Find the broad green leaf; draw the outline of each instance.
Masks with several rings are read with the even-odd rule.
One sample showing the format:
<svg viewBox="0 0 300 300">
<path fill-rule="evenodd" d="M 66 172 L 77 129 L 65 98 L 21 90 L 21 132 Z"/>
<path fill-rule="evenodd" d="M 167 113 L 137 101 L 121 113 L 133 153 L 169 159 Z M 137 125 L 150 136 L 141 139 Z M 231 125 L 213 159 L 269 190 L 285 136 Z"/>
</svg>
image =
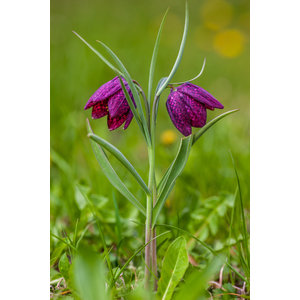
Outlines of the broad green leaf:
<svg viewBox="0 0 300 300">
<path fill-rule="evenodd" d="M 160 41 L 162 31 L 165 21 L 167 14 L 169 9 L 168 8 L 164 15 L 161 23 L 159 29 L 156 39 L 155 45 L 153 51 L 152 57 L 150 65 L 149 75 L 148 90 L 148 99 L 150 102 L 151 98 L 151 95 L 153 83 L 154 74 L 156 63 L 157 57 Z"/>
<path fill-rule="evenodd" d="M 188 5 L 186 0 L 185 13 L 185 21 L 184 30 L 181 43 L 177 57 L 173 67 L 167 79 L 164 83 L 159 89 L 156 94 L 156 97 L 158 97 L 167 86 L 175 74 L 178 68 L 181 61 L 185 45 L 186 41 L 187 34 L 189 21 Z"/>
<path fill-rule="evenodd" d="M 74 259 L 72 268 L 73 282 L 75 288 L 79 295 L 81 300 L 97 300 L 99 299 L 104 300 L 109 299 L 108 294 L 105 284 L 105 272 L 106 274 L 104 263 L 99 255 L 86 249 L 81 249 Z"/>
<path fill-rule="evenodd" d="M 225 260 L 224 256 L 218 256 L 213 259 L 205 269 L 200 271 L 196 270 L 189 275 L 185 280 L 185 283 L 181 287 L 180 291 L 176 295 L 175 300 L 204 300 L 209 299 L 209 295 L 207 291 L 209 284 L 209 280 L 212 280 L 214 275 L 218 273 L 221 267 Z"/>
<path fill-rule="evenodd" d="M 180 85 L 185 83 L 194 81 L 195 80 L 201 76 L 204 70 L 206 62 L 206 58 L 204 58 L 203 64 L 201 69 L 199 73 L 200 74 L 198 74 L 193 78 L 189 80 L 183 81 L 182 82 L 170 83 L 170 85 Z"/>
<path fill-rule="evenodd" d="M 229 115 L 235 112 L 239 111 L 239 109 L 235 109 L 224 113 L 218 116 L 209 122 L 197 132 L 194 136 L 192 144 L 194 144 L 204 133 L 216 123 L 220 120 Z"/>
<path fill-rule="evenodd" d="M 120 178 L 119 177 L 111 165 L 103 150 L 101 146 L 98 145 L 95 141 L 91 140 L 92 147 L 97 160 L 101 167 L 103 171 L 103 172 L 114 187 L 141 212 L 145 215 L 145 209 L 143 206 L 134 196 L 127 188 Z M 93 133 L 89 123 L 87 119 L 87 122 L 88 132 L 92 134 Z"/>
<path fill-rule="evenodd" d="M 98 136 L 94 134 L 88 134 L 88 137 L 95 141 L 99 145 L 107 150 L 117 158 L 127 169 L 134 177 L 136 180 L 140 185 L 145 192 L 146 194 L 150 195 L 150 192 L 147 186 L 141 177 L 133 166 L 123 154 L 123 153 L 114 146 L 105 140 Z"/>
<path fill-rule="evenodd" d="M 120 68 L 124 75 L 121 75 L 124 77 L 128 84 L 133 95 L 136 104 L 139 117 L 135 114 L 136 110 L 132 100 L 129 96 L 128 103 L 131 103 L 130 107 L 135 116 L 141 123 L 142 129 L 145 135 L 146 140 L 149 145 L 151 145 L 149 132 L 146 119 L 143 111 L 139 95 L 138 94 L 136 87 L 129 73 L 121 61 L 117 56 L 107 45 L 100 41 L 96 41 L 99 43 L 105 48 L 108 53 L 118 66 Z M 122 88 L 125 93 L 126 88 L 125 90 L 123 83 L 121 81 Z"/>
<path fill-rule="evenodd" d="M 181 140 L 178 152 L 170 168 L 167 172 L 168 172 L 167 177 L 164 182 L 164 184 L 161 188 L 161 192 L 158 197 L 157 201 L 153 210 L 153 226 L 155 225 L 156 221 L 161 210 L 169 194 L 172 189 L 177 178 L 182 172 L 187 162 L 191 147 L 193 138 L 192 135 L 189 136 L 181 139 Z"/>
<path fill-rule="evenodd" d="M 186 248 L 186 242 L 185 238 L 181 236 L 176 239 L 172 243 L 168 248 L 166 253 L 164 257 L 162 269 L 161 273 L 161 277 L 158 283 L 158 289 L 157 293 L 161 298 L 163 300 L 169 300 L 172 296 L 175 288 L 181 279 L 182 279 L 189 264 L 188 258 L 188 254 Z"/>
<path fill-rule="evenodd" d="M 60 272 L 67 281 L 69 277 L 69 273 L 70 265 L 69 260 L 67 256 L 66 251 L 61 257 L 59 261 L 58 267 Z"/>
<path fill-rule="evenodd" d="M 188 235 L 194 239 L 210 252 L 212 254 L 215 256 L 217 256 L 219 251 L 216 251 L 213 249 L 207 244 L 200 239 L 193 235 L 191 233 L 176 226 L 169 225 L 165 224 L 158 224 L 155 226 L 161 226 L 178 231 L 180 231 Z M 226 265 L 234 272 L 244 281 L 248 282 L 247 279 L 234 268 L 226 260 Z M 235 242 L 234 245 L 236 244 Z"/>
<path fill-rule="evenodd" d="M 83 210 L 87 204 L 87 203 L 84 197 L 78 187 L 78 183 L 77 186 L 75 183 L 75 200 L 80 210 Z M 90 189 L 89 187 L 81 185 L 81 188 L 86 192 L 84 193 L 88 193 Z"/>
</svg>

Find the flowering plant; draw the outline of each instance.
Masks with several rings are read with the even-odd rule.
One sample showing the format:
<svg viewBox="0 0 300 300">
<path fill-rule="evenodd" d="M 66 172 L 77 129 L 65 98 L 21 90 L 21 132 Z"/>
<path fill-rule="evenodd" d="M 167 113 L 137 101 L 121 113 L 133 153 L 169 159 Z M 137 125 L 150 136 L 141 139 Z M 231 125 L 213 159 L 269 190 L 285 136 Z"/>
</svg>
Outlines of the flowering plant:
<svg viewBox="0 0 300 300">
<path fill-rule="evenodd" d="M 190 80 L 177 83 L 171 82 L 179 66 L 185 45 L 189 20 L 188 10 L 186 5 L 184 30 L 180 47 L 176 60 L 168 76 L 160 78 L 153 94 L 154 75 L 161 34 L 167 13 L 164 16 L 159 29 L 154 48 L 150 66 L 147 96 L 137 81 L 133 79 L 117 55 L 106 45 L 102 42 L 98 41 L 103 47 L 114 63 L 109 61 L 78 34 L 74 32 L 102 61 L 116 73 L 116 77 L 101 86 L 90 98 L 84 108 L 92 110 L 92 118 L 96 119 L 107 116 L 107 123 L 109 130 L 115 130 L 124 124 L 124 129 L 128 129 L 130 122 L 134 119 L 147 145 L 149 161 L 149 168 L 148 185 L 142 178 L 134 167 L 120 150 L 107 141 L 94 134 L 88 121 L 88 134 L 96 157 L 104 173 L 113 186 L 145 216 L 145 245 L 141 248 L 145 248 L 145 283 L 149 288 L 152 278 L 156 288 L 157 269 L 156 256 L 156 235 L 155 228 L 158 217 L 178 177 L 182 172 L 187 162 L 192 147 L 203 134 L 217 122 L 237 110 L 227 111 L 207 123 L 207 110 L 221 109 L 225 107 L 207 91 L 191 82 L 201 76 L 205 66 L 205 59 L 200 74 Z M 170 93 L 166 102 L 167 111 L 175 127 L 185 136 L 181 138 L 176 157 L 158 183 L 155 174 L 156 167 L 155 160 L 155 148 L 157 115 L 161 94 L 170 87 Z M 126 186 L 110 163 L 105 151 L 109 152 L 119 160 L 133 176 L 145 193 L 147 199 L 146 208 Z M 202 128 L 192 134 L 192 127 Z M 120 270 L 113 278 L 113 282 L 121 274 Z"/>
</svg>

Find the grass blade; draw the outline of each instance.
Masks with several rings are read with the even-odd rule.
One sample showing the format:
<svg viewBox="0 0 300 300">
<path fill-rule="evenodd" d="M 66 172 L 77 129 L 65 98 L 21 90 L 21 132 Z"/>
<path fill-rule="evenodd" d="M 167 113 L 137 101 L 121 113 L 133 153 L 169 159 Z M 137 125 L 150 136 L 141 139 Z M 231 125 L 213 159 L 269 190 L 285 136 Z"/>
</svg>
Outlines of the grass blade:
<svg viewBox="0 0 300 300">
<path fill-rule="evenodd" d="M 133 166 L 123 154 L 122 152 L 117 149 L 117 148 L 105 140 L 98 136 L 94 134 L 91 133 L 87 135 L 90 138 L 102 147 L 107 150 L 119 160 L 123 165 L 133 176 L 148 196 L 149 194 L 150 196 L 150 192 L 147 186 L 141 177 Z"/>
<path fill-rule="evenodd" d="M 229 115 L 235 112 L 239 111 L 239 109 L 235 109 L 224 113 L 218 116 L 209 122 L 197 132 L 194 136 L 192 144 L 193 146 L 195 142 L 210 128 L 216 123 L 220 120 Z"/>
<path fill-rule="evenodd" d="M 101 146 L 98 145 L 95 141 L 91 140 L 92 147 L 95 155 L 103 171 L 103 172 L 114 187 L 128 200 L 142 213 L 145 215 L 145 209 L 144 207 L 134 196 L 127 188 L 117 174 L 111 165 L 104 152 Z M 90 125 L 88 120 L 87 121 L 88 133 L 93 133 Z"/>
<path fill-rule="evenodd" d="M 104 253 L 106 257 L 107 264 L 110 272 L 112 275 L 112 267 L 110 259 L 108 255 L 108 250 L 105 239 L 101 224 L 100 223 L 97 219 L 95 206 L 88 196 L 85 191 L 80 184 L 77 184 L 76 187 L 83 197 L 88 204 L 93 215 L 96 220 L 96 223 L 98 228 L 101 241 L 104 249 Z"/>
<path fill-rule="evenodd" d="M 180 231 L 188 235 L 193 238 L 198 242 L 205 248 L 214 255 L 218 255 L 217 254 L 214 249 L 213 249 L 208 245 L 204 242 L 200 240 L 200 239 L 193 235 L 189 232 L 176 226 L 164 224 L 156 224 L 156 226 L 160 226 L 175 230 Z"/>
<path fill-rule="evenodd" d="M 168 8 L 164 15 L 161 23 L 159 29 L 156 39 L 155 45 L 153 51 L 152 57 L 150 65 L 149 75 L 148 90 L 148 101 L 151 101 L 151 95 L 153 83 L 155 67 L 156 63 L 157 57 L 160 41 L 162 31 L 169 8 Z"/>
<path fill-rule="evenodd" d="M 115 211 L 116 225 L 116 230 L 118 242 L 118 246 L 122 238 L 122 229 L 121 220 L 119 212 L 118 204 L 117 202 L 115 190 L 112 191 L 112 195 L 114 206 Z"/>
<path fill-rule="evenodd" d="M 240 208 L 242 220 L 242 226 L 243 244 L 245 249 L 244 249 L 246 253 L 246 260 L 247 269 L 249 269 L 250 265 L 250 254 L 248 242 L 248 233 L 246 223 L 245 215 L 244 211 L 244 207 L 241 190 L 239 177 L 238 174 L 234 159 L 232 153 L 230 152 L 231 157 L 235 173 L 237 182 L 239 198 Z"/>
<path fill-rule="evenodd" d="M 129 264 L 135 256 L 139 253 L 150 243 L 154 240 L 164 235 L 169 233 L 171 231 L 167 231 L 163 233 L 158 235 L 150 240 L 150 241 L 139 248 L 127 261 L 114 277 L 113 279 L 113 283 L 112 281 L 111 286 L 113 286 L 115 282 L 119 277 L 123 271 Z"/>
<path fill-rule="evenodd" d="M 178 68 L 181 61 L 185 45 L 186 41 L 187 34 L 189 21 L 188 5 L 186 0 L 185 13 L 185 21 L 184 30 L 181 43 L 177 57 L 173 67 L 167 79 L 164 83 L 159 89 L 156 94 L 156 97 L 158 97 L 167 86 L 175 74 Z"/>
</svg>

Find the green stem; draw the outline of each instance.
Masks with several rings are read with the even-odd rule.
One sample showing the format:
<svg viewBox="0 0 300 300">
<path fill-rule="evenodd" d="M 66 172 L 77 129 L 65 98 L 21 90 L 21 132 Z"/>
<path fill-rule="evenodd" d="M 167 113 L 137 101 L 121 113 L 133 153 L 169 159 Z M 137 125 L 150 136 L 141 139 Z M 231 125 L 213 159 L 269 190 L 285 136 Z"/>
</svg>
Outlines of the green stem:
<svg viewBox="0 0 300 300">
<path fill-rule="evenodd" d="M 154 155 L 153 142 L 152 144 L 149 148 L 148 146 L 149 164 L 149 177 L 148 182 L 149 190 L 151 191 L 151 195 L 147 196 L 146 218 L 145 231 L 145 244 L 147 244 L 146 248 L 145 249 L 145 284 L 146 288 L 150 287 L 151 276 L 152 266 L 152 243 L 149 243 L 152 238 L 152 219 L 153 199 L 153 195 L 152 191 L 154 175 Z"/>
<path fill-rule="evenodd" d="M 145 244 L 147 245 L 145 248 L 145 265 L 146 263 L 145 270 L 145 287 L 148 289 L 150 285 L 151 276 L 150 272 L 151 268 L 151 243 L 149 243 L 151 239 L 151 232 L 152 206 L 152 201 L 151 196 L 147 196 L 147 208 L 146 215 L 145 234 Z"/>
</svg>

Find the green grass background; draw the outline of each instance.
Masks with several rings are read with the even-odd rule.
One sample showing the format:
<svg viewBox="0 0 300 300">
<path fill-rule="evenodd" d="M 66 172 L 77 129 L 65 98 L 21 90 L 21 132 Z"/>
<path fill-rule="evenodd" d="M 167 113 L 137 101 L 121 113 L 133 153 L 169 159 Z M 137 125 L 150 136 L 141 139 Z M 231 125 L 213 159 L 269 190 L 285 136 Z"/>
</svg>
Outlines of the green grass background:
<svg viewBox="0 0 300 300">
<path fill-rule="evenodd" d="M 84 105 L 97 88 L 114 77 L 114 73 L 89 49 L 71 32 L 75 30 L 94 46 L 100 48 L 94 40 L 101 40 L 114 50 L 128 69 L 132 77 L 139 82 L 146 92 L 150 60 L 158 28 L 165 10 L 170 7 L 162 37 L 155 76 L 155 82 L 169 73 L 177 54 L 182 34 L 184 22 L 184 1 L 175 0 L 162 1 L 112 0 L 108 1 L 84 0 L 51 0 L 51 205 L 51 230 L 58 234 L 63 228 L 72 233 L 77 219 L 83 224 L 89 219 L 89 213 L 79 207 L 80 199 L 73 185 L 78 182 L 88 187 L 98 206 L 103 205 L 102 220 L 107 226 L 107 239 L 112 242 L 115 220 L 111 186 L 98 165 L 87 137 L 85 123 L 86 118 L 91 119 L 91 111 L 83 111 Z M 240 111 L 222 120 L 205 134 L 193 148 L 186 167 L 169 199 L 160 221 L 178 225 L 180 217 L 192 212 L 203 204 L 206 198 L 220 195 L 224 192 L 234 193 L 237 185 L 233 166 L 229 152 L 233 154 L 241 182 L 241 188 L 247 216 L 249 209 L 249 62 L 249 1 L 237 0 L 190 0 L 189 4 L 190 14 L 190 23 L 186 46 L 182 61 L 173 81 L 181 81 L 194 77 L 200 70 L 205 56 L 207 61 L 203 75 L 194 82 L 207 90 L 225 105 L 224 110 L 208 111 L 208 120 L 225 111 L 238 108 Z M 146 181 L 148 164 L 145 143 L 134 120 L 126 131 L 119 129 L 112 132 L 108 131 L 105 118 L 90 121 L 95 133 L 117 146 L 134 165 Z M 176 152 L 180 136 L 171 122 L 164 105 L 169 92 L 165 90 L 160 102 L 157 131 L 157 177 L 160 178 L 171 162 Z M 144 202 L 143 195 L 132 178 L 116 161 L 112 160 L 117 172 L 135 194 Z M 125 219 L 129 217 L 138 218 L 136 212 L 118 192 L 117 199 L 121 217 Z M 175 130 L 177 138 L 172 145 L 166 145 L 160 141 L 161 134 L 168 129 Z M 232 29 L 238 35 L 228 39 L 216 45 L 217 36 Z M 228 230 L 225 226 L 215 237 L 210 239 L 210 243 L 215 244 Z M 143 230 L 137 227 L 136 232 L 142 242 Z M 56 241 L 51 242 L 52 255 L 57 248 Z M 186 227 L 194 231 L 198 224 L 191 226 L 187 223 Z M 128 247 L 133 250 L 136 244 L 132 243 Z M 231 58 L 223 54 L 232 53 Z"/>
</svg>

